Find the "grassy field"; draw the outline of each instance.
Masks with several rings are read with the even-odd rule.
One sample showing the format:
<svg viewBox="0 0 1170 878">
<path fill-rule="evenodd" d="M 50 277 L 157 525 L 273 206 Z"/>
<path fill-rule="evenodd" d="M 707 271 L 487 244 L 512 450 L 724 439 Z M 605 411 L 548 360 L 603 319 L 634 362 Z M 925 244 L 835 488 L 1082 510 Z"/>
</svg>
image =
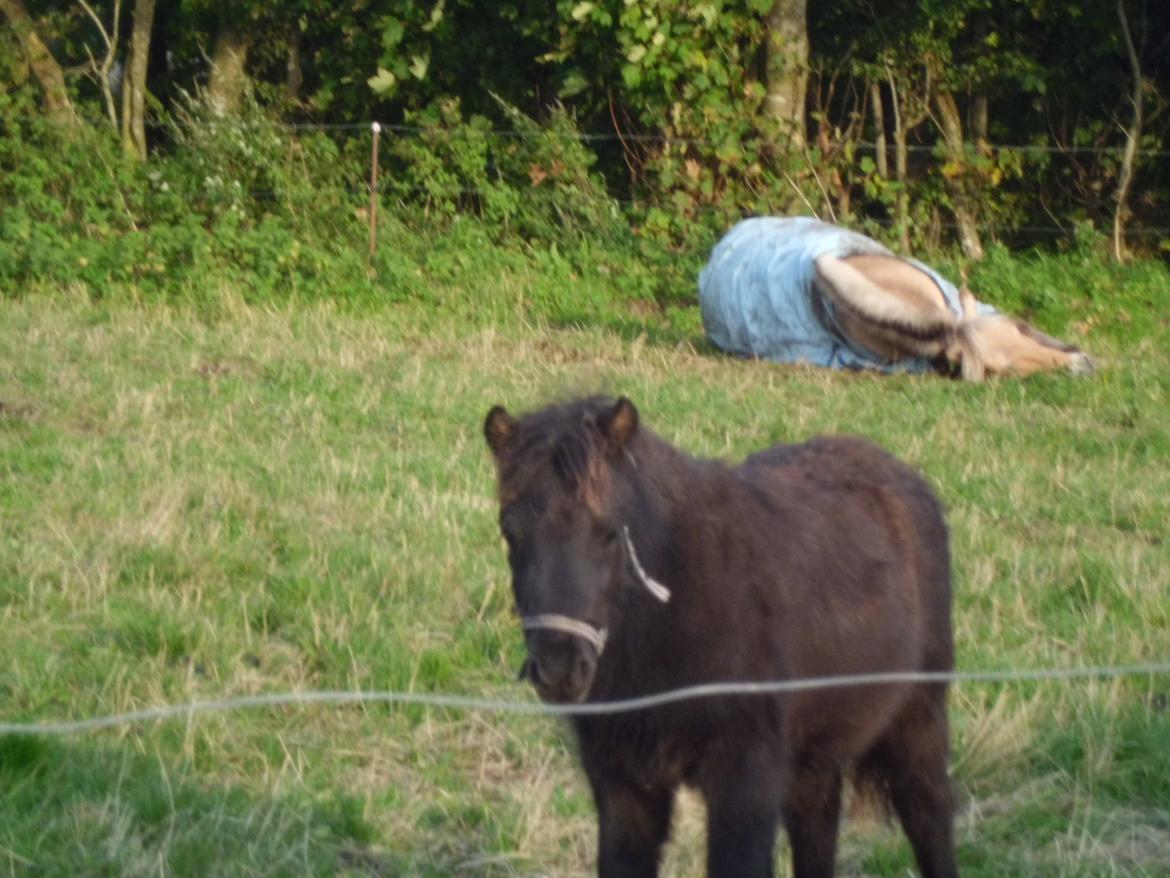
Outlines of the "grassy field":
<svg viewBox="0 0 1170 878">
<path fill-rule="evenodd" d="M 1014 260 L 997 255 L 976 279 L 1052 331 L 1084 343 L 1106 366 L 1089 380 L 1055 376 L 971 386 L 930 378 L 838 374 L 725 359 L 702 343 L 695 310 L 613 305 L 569 317 L 525 308 L 530 276 L 469 271 L 456 282 L 501 305 L 490 315 L 407 302 L 358 310 L 247 304 L 231 289 L 208 292 L 195 307 L 139 303 L 130 295 L 47 289 L 0 303 L 0 719 L 83 717 L 169 702 L 271 691 L 352 688 L 532 697 L 514 678 L 523 653 L 495 522 L 494 476 L 480 433 L 484 412 L 497 401 L 519 410 L 556 397 L 600 390 L 630 394 L 650 427 L 697 454 L 736 458 L 762 445 L 828 432 L 864 433 L 923 469 L 948 505 L 956 555 L 958 665 L 971 671 L 1170 659 L 1170 324 L 1170 275 L 1156 264 L 1119 271 L 1081 260 Z M 562 726 L 550 718 L 415 708 L 321 706 L 212 714 L 58 739 L 0 738 L 0 875 L 588 875 L 594 842 L 593 811 Z M 969 876 L 1170 876 L 1170 677 L 1006 685 L 962 684 L 952 698 L 961 868 Z M 898 831 L 860 814 L 844 831 L 841 875 L 905 876 L 912 860 Z M 702 806 L 684 799 L 665 875 L 702 875 Z"/>
</svg>

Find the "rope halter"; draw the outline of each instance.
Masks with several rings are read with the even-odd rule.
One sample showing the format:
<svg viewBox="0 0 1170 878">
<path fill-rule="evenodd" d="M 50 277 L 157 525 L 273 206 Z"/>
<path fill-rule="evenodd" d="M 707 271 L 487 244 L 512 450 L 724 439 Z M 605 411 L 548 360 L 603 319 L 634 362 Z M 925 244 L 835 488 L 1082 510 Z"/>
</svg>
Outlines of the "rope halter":
<svg viewBox="0 0 1170 878">
<path fill-rule="evenodd" d="M 592 645 L 598 656 L 603 652 L 608 633 L 606 628 L 598 628 L 590 624 L 567 616 L 556 614 L 539 614 L 532 616 L 526 616 L 522 618 L 522 626 L 525 631 L 538 630 L 554 630 L 580 638 Z"/>
<path fill-rule="evenodd" d="M 603 651 L 608 637 L 607 628 L 599 628 L 586 622 L 565 615 L 549 613 L 521 617 L 523 631 L 544 630 L 552 630 L 571 635 L 583 640 L 592 646 L 599 657 Z M 635 578 L 655 599 L 662 603 L 668 603 L 671 597 L 671 590 L 648 575 L 639 561 L 627 526 L 623 526 L 622 531 L 624 543 Z"/>
</svg>

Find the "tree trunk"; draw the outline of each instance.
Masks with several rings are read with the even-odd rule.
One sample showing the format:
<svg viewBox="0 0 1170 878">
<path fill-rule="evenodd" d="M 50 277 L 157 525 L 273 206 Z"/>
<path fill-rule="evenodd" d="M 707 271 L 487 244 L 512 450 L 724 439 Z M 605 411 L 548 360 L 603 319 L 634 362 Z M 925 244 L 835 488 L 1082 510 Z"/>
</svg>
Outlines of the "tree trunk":
<svg viewBox="0 0 1170 878">
<path fill-rule="evenodd" d="M 954 170 L 943 174 L 953 202 L 953 211 L 958 228 L 960 246 L 967 257 L 974 260 L 981 260 L 984 255 L 977 224 L 967 196 L 966 165 L 961 114 L 953 94 L 940 88 L 935 92 L 935 105 L 938 111 L 938 123 L 942 133 L 947 157 Z"/>
<path fill-rule="evenodd" d="M 66 131 L 75 131 L 82 125 L 67 91 L 62 69 L 37 33 L 35 26 L 22 0 L 0 0 L 0 8 L 8 19 L 22 48 L 26 61 L 44 92 L 45 111 L 50 119 Z"/>
<path fill-rule="evenodd" d="M 875 161 L 877 173 L 884 180 L 889 180 L 889 172 L 887 152 L 886 129 L 880 82 L 870 82 L 870 99 L 874 130 L 875 150 Z"/>
<path fill-rule="evenodd" d="M 300 34 L 298 29 L 294 26 L 290 31 L 288 42 L 288 55 L 286 69 L 286 77 L 284 91 L 286 99 L 294 103 L 300 101 L 300 92 L 304 79 L 301 55 Z"/>
<path fill-rule="evenodd" d="M 237 113 L 247 82 L 245 67 L 251 39 L 230 23 L 221 23 L 217 33 L 211 60 L 211 69 L 208 87 L 208 98 L 213 107 L 220 115 Z"/>
<path fill-rule="evenodd" d="M 1113 221 L 1113 248 L 1115 260 L 1119 263 L 1125 262 L 1124 226 L 1127 210 L 1127 202 L 1135 171 L 1136 151 L 1141 136 L 1143 120 L 1142 93 L 1142 73 L 1140 61 L 1130 33 L 1123 0 L 1117 0 L 1117 9 L 1124 42 L 1132 73 L 1132 89 L 1130 98 L 1133 106 L 1133 115 L 1131 125 L 1126 131 L 1126 141 L 1115 199 L 1116 203 Z"/>
<path fill-rule="evenodd" d="M 774 0 L 774 4 L 767 17 L 766 59 L 765 63 L 766 113 L 773 122 L 777 133 L 776 143 L 799 149 L 805 145 L 805 100 L 807 84 L 809 47 L 807 33 L 807 19 L 806 0 Z"/>
<path fill-rule="evenodd" d="M 981 153 L 986 153 L 989 119 L 989 102 L 986 94 L 972 93 L 970 97 L 970 113 L 968 119 L 968 128 L 971 140 L 976 144 Z M 991 18 L 989 12 L 975 10 L 972 15 L 971 22 L 972 38 L 976 43 L 985 45 L 991 29 Z"/>
<path fill-rule="evenodd" d="M 987 144 L 989 120 L 989 103 L 986 95 L 974 95 L 972 99 L 971 121 L 970 128 L 972 138 L 981 150 L 986 148 Z"/>
<path fill-rule="evenodd" d="M 135 0 L 132 31 L 122 89 L 122 137 L 123 151 L 127 156 L 142 161 L 146 159 L 145 112 L 149 53 L 155 6 L 155 0 Z"/>
<path fill-rule="evenodd" d="M 891 105 L 893 116 L 893 133 L 895 160 L 895 179 L 899 185 L 895 199 L 895 222 L 898 233 L 900 247 L 903 253 L 909 253 L 910 247 L 908 209 L 909 205 L 907 188 L 908 164 L 907 127 L 904 120 L 905 114 L 901 105 L 895 77 L 893 71 L 887 70 L 888 81 L 891 89 Z"/>
</svg>

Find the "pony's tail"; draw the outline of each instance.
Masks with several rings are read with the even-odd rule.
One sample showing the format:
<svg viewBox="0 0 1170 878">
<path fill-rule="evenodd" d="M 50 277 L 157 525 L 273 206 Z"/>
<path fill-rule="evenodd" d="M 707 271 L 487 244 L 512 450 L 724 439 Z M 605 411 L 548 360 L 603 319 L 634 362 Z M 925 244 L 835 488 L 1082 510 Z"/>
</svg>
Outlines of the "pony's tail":
<svg viewBox="0 0 1170 878">
<path fill-rule="evenodd" d="M 962 380 L 976 382 L 984 380 L 987 374 L 985 347 L 979 335 L 977 301 L 966 286 L 961 291 L 963 317 L 957 317 L 947 308 L 919 308 L 886 291 L 844 260 L 823 254 L 814 260 L 817 288 L 834 307 L 847 311 L 866 323 L 875 334 L 911 355 L 934 357 L 941 355 L 951 364 L 957 364 Z"/>
<path fill-rule="evenodd" d="M 846 261 L 826 254 L 814 259 L 817 287 L 835 308 L 847 310 L 903 350 L 915 355 L 933 357 L 945 350 L 958 324 L 954 315 L 944 309 L 914 307 L 872 281 Z"/>
</svg>

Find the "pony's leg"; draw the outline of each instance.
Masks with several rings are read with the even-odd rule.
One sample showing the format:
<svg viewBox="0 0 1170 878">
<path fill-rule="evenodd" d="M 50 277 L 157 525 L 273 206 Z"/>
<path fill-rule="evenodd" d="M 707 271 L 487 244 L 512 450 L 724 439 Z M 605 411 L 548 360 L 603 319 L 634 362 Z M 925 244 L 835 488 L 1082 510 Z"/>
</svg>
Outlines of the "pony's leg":
<svg viewBox="0 0 1170 878">
<path fill-rule="evenodd" d="M 954 803 L 947 769 L 948 737 L 944 686 L 934 685 L 920 688 L 899 715 L 891 729 L 878 741 L 865 757 L 866 771 L 875 773 L 886 781 L 892 803 L 914 852 L 921 874 L 926 878 L 957 878 L 953 830 Z"/>
<path fill-rule="evenodd" d="M 797 768 L 793 771 L 784 810 L 786 828 L 792 853 L 793 871 L 795 878 L 833 878 L 840 816 L 842 777 L 839 767 L 825 764 L 808 764 Z"/>
<path fill-rule="evenodd" d="M 708 812 L 707 878 L 772 878 L 774 872 L 775 844 L 781 812 L 784 778 L 771 751 L 761 748 L 756 752 L 749 751 L 738 756 L 731 765 L 721 759 L 701 785 Z"/>
<path fill-rule="evenodd" d="M 594 782 L 593 788 L 599 819 L 598 878 L 656 878 L 662 845 L 668 837 L 673 803 L 673 790 L 651 791 L 608 779 Z"/>
</svg>

